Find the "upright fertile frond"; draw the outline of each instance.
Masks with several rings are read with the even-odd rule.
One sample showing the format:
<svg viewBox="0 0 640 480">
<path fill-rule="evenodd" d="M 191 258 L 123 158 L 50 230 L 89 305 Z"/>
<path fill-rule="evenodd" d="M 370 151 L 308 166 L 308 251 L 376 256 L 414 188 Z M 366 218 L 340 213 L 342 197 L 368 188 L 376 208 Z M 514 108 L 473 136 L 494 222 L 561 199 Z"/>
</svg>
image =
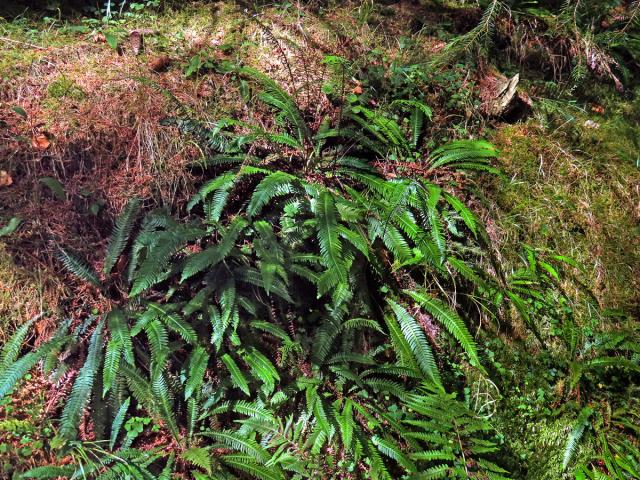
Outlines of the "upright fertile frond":
<svg viewBox="0 0 640 480">
<path fill-rule="evenodd" d="M 114 447 L 121 428 L 130 405 L 130 397 L 128 397 L 120 406 L 116 414 L 112 423 L 110 438 L 109 443 L 109 449 L 113 450 Z"/>
<path fill-rule="evenodd" d="M 149 347 L 151 351 L 151 373 L 152 379 L 160 375 L 165 366 L 170 352 L 169 350 L 168 337 L 166 329 L 162 323 L 158 320 L 152 320 L 145 325 L 144 329 L 147 336 Z"/>
<path fill-rule="evenodd" d="M 134 361 L 132 344 L 129 330 L 122 310 L 116 309 L 108 314 L 107 321 L 110 338 L 106 349 L 103 370 L 103 397 L 109 391 L 118 373 L 121 357 L 124 355 L 127 362 L 133 365 Z"/>
<path fill-rule="evenodd" d="M 157 374 L 152 381 L 152 390 L 154 397 L 154 403 L 159 414 L 174 438 L 179 442 L 182 440 L 176 422 L 172 402 L 166 380 L 162 374 Z"/>
<path fill-rule="evenodd" d="M 455 312 L 445 305 L 442 301 L 423 292 L 405 290 L 404 293 L 410 296 L 419 306 L 432 315 L 437 321 L 441 323 L 450 334 L 454 337 L 469 356 L 472 365 L 481 368 L 475 341 L 461 318 Z"/>
<path fill-rule="evenodd" d="M 140 201 L 134 198 L 129 201 L 122 212 L 117 219 L 109 241 L 104 266 L 104 274 L 110 273 L 115 264 L 125 247 L 133 230 L 140 207 Z"/>
<path fill-rule="evenodd" d="M 95 271 L 83 261 L 62 248 L 59 248 L 57 256 L 67 270 L 82 280 L 86 281 L 99 288 L 103 288 L 103 287 Z"/>
<path fill-rule="evenodd" d="M 430 346 L 423 331 L 413 317 L 401 306 L 392 300 L 387 301 L 394 313 L 400 325 L 402 333 L 408 344 L 420 369 L 427 379 L 428 379 L 437 387 L 442 388 L 439 372 Z"/>
<path fill-rule="evenodd" d="M 92 391 L 94 381 L 100 361 L 100 355 L 102 348 L 102 331 L 104 322 L 102 320 L 96 327 L 91 337 L 88 353 L 84 364 L 80 370 L 74 384 L 70 395 L 67 400 L 61 417 L 59 434 L 61 438 L 68 440 L 74 440 L 76 436 L 79 423 L 85 409 L 89 402 Z"/>
</svg>

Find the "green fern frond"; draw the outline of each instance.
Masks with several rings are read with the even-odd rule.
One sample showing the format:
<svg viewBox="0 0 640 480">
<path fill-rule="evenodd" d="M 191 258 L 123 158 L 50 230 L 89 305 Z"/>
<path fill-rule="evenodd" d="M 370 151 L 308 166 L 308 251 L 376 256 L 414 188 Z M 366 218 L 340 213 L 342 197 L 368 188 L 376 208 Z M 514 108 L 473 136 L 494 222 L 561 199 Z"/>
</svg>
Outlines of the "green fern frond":
<svg viewBox="0 0 640 480">
<path fill-rule="evenodd" d="M 137 199 L 130 199 L 122 212 L 116 220 L 115 225 L 110 238 L 105 259 L 104 268 L 104 274 L 110 273 L 125 248 L 134 227 L 140 207 L 140 201 Z"/>
<path fill-rule="evenodd" d="M 151 351 L 151 372 L 152 378 L 158 377 L 164 369 L 170 352 L 169 348 L 168 335 L 165 327 L 159 320 L 153 320 L 145 325 L 144 329 L 147 336 L 149 347 Z"/>
<path fill-rule="evenodd" d="M 104 321 L 100 321 L 96 327 L 90 339 L 89 348 L 85 362 L 78 374 L 64 408 L 60 420 L 60 425 L 59 436 L 66 440 L 74 440 L 77 434 L 78 426 L 85 409 L 89 402 L 95 378 L 100 362 L 100 354 L 102 350 L 102 333 Z"/>
<path fill-rule="evenodd" d="M 184 392 L 185 399 L 189 399 L 201 386 L 207 369 L 209 359 L 209 355 L 203 346 L 197 346 L 190 355 L 188 365 L 188 371 L 189 373 Z"/>
<path fill-rule="evenodd" d="M 162 374 L 158 374 L 152 380 L 151 386 L 154 397 L 154 403 L 158 412 L 172 435 L 176 441 L 181 442 L 182 438 L 177 426 L 174 414 L 173 404 L 165 378 Z"/>
<path fill-rule="evenodd" d="M 405 339 L 411 350 L 416 362 L 425 376 L 436 386 L 442 389 L 440 377 L 434 357 L 425 335 L 423 331 L 413 317 L 401 306 L 392 300 L 388 300 L 388 303 L 391 307 L 400 325 L 401 331 Z"/>
<path fill-rule="evenodd" d="M 154 303 L 149 303 L 149 309 L 158 312 L 159 317 L 168 328 L 176 333 L 187 343 L 194 344 L 197 342 L 198 336 L 193 327 L 179 316 L 178 314 L 170 312 L 166 307 L 164 308 L 158 304 Z"/>
<path fill-rule="evenodd" d="M 260 352 L 254 348 L 251 348 L 242 355 L 243 359 L 251 369 L 252 375 L 263 383 L 266 389 L 266 392 L 271 393 L 275 386 L 275 382 L 280 380 L 280 377 L 274 365 Z"/>
<path fill-rule="evenodd" d="M 182 271 L 181 282 L 183 282 L 192 276 L 206 269 L 214 266 L 225 259 L 236 245 L 239 237 L 244 230 L 248 226 L 248 222 L 241 216 L 236 216 L 226 230 L 222 234 L 222 238 L 219 243 L 191 256 L 188 258 Z"/>
<path fill-rule="evenodd" d="M 562 467 L 565 471 L 575 454 L 583 435 L 589 419 L 594 412 L 590 407 L 584 407 L 578 416 L 570 433 L 564 450 Z"/>
<path fill-rule="evenodd" d="M 116 414 L 112 423 L 110 438 L 109 443 L 109 449 L 113 450 L 114 447 L 121 428 L 124 422 L 125 417 L 130 405 L 130 398 L 128 397 L 120 406 Z"/>
<path fill-rule="evenodd" d="M 294 182 L 298 179 L 294 176 L 283 171 L 276 171 L 265 177 L 256 187 L 252 195 L 246 210 L 249 217 L 250 218 L 258 214 L 264 206 L 277 196 L 281 196 L 293 193 L 294 189 Z"/>
<path fill-rule="evenodd" d="M 374 435 L 371 439 L 372 443 L 376 446 L 381 453 L 393 459 L 406 470 L 410 473 L 413 473 L 417 471 L 416 464 L 402 453 L 400 447 L 391 440 Z"/>
<path fill-rule="evenodd" d="M 103 287 L 98 277 L 96 272 L 83 261 L 64 249 L 60 247 L 57 257 L 68 271 L 82 280 L 92 284 L 98 288 L 102 289 Z"/>
<path fill-rule="evenodd" d="M 209 437 L 227 446 L 232 449 L 250 456 L 260 464 L 264 464 L 270 457 L 269 453 L 253 439 L 246 438 L 237 432 L 229 430 L 223 431 L 215 431 L 203 432 L 202 435 Z"/>
<path fill-rule="evenodd" d="M 431 170 L 442 168 L 451 168 L 465 170 L 483 170 L 494 173 L 499 173 L 499 171 L 490 165 L 491 160 L 495 158 L 498 153 L 495 147 L 491 144 L 485 141 L 479 140 L 459 140 L 447 144 L 433 151 L 429 159 L 429 166 Z"/>
<path fill-rule="evenodd" d="M 21 474 L 19 478 L 30 479 L 54 479 L 71 477 L 76 471 L 76 466 L 67 465 L 65 466 L 43 466 L 32 468 Z"/>
<path fill-rule="evenodd" d="M 248 396 L 250 392 L 248 383 L 244 375 L 232 357 L 228 354 L 224 354 L 221 359 L 227 368 L 231 376 L 232 383 L 243 392 Z"/>
<path fill-rule="evenodd" d="M 222 457 L 222 461 L 228 466 L 253 477 L 262 480 L 284 480 L 284 475 L 277 469 L 272 466 L 267 467 L 254 462 L 247 461 L 241 458 L 237 455 L 226 455 Z"/>
<path fill-rule="evenodd" d="M 463 321 L 458 315 L 441 301 L 423 292 L 405 290 L 404 293 L 408 295 L 422 308 L 433 316 L 458 342 L 468 355 L 472 364 L 478 368 L 482 368 L 478 357 L 477 346 L 470 333 Z"/>
<path fill-rule="evenodd" d="M 211 457 L 211 453 L 207 449 L 200 447 L 191 447 L 181 453 L 180 457 L 184 460 L 195 466 L 200 468 L 209 474 L 213 473 L 212 472 Z"/>
<path fill-rule="evenodd" d="M 147 253 L 147 257 L 142 264 L 134 276 L 134 282 L 129 296 L 134 297 L 164 279 L 165 271 L 170 260 L 174 255 L 190 241 L 192 241 L 203 236 L 205 232 L 197 228 L 186 226 L 178 226 L 169 230 L 157 233 L 154 244 Z"/>
<path fill-rule="evenodd" d="M 23 343 L 27 336 L 31 327 L 38 317 L 33 317 L 18 328 L 6 342 L 0 351 L 0 376 L 16 361 L 23 347 Z"/>
<path fill-rule="evenodd" d="M 327 191 L 323 191 L 320 195 L 316 207 L 316 217 L 318 221 L 317 239 L 319 243 L 321 256 L 323 264 L 326 268 L 326 273 L 330 278 L 327 285 L 331 287 L 342 281 L 346 280 L 347 272 L 345 260 L 342 251 L 342 244 L 339 238 L 336 206 L 332 195 Z"/>
</svg>

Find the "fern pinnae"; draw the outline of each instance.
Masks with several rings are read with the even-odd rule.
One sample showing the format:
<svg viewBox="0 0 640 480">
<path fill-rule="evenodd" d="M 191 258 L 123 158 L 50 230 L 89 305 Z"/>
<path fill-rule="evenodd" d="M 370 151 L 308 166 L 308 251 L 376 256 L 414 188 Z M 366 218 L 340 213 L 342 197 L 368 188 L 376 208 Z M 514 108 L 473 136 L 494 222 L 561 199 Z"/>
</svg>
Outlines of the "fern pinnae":
<svg viewBox="0 0 640 480">
<path fill-rule="evenodd" d="M 79 423 L 84 410 L 88 404 L 92 390 L 95 377 L 100 361 L 100 355 L 102 347 L 102 332 L 104 321 L 100 321 L 93 332 L 90 340 L 88 353 L 84 364 L 81 368 L 75 381 L 70 395 L 66 403 L 61 416 L 59 433 L 60 437 L 66 440 L 74 440 L 76 436 Z"/>
<path fill-rule="evenodd" d="M 134 198 L 129 201 L 121 214 L 117 218 L 108 244 L 103 271 L 106 274 L 110 273 L 124 249 L 130 237 L 137 218 L 140 207 L 140 201 Z"/>
<path fill-rule="evenodd" d="M 17 359 L 23 346 L 25 340 L 33 323 L 39 319 L 41 315 L 32 318 L 20 326 L 6 342 L 0 351 L 0 375 L 10 367 Z"/>
<path fill-rule="evenodd" d="M 130 405 L 130 398 L 128 397 L 120 406 L 116 414 L 112 423 L 110 438 L 109 443 L 109 449 L 113 450 L 114 447 L 121 428 Z"/>
<path fill-rule="evenodd" d="M 204 347 L 200 346 L 197 346 L 190 355 L 188 364 L 189 372 L 188 378 L 185 386 L 184 395 L 187 400 L 195 393 L 196 393 L 201 386 L 207 369 L 209 359 L 209 355 Z"/>
<path fill-rule="evenodd" d="M 83 261 L 66 250 L 59 247 L 57 256 L 67 270 L 78 278 L 91 284 L 98 288 L 102 289 L 103 286 L 98 277 L 96 272 Z"/>
<path fill-rule="evenodd" d="M 244 375 L 237 364 L 232 357 L 228 354 L 224 354 L 221 359 L 227 368 L 231 376 L 231 379 L 234 385 L 235 386 L 248 396 L 250 395 L 249 385 Z"/>
<path fill-rule="evenodd" d="M 411 351 L 414 356 L 415 360 L 426 378 L 430 380 L 439 389 L 443 389 L 437 366 L 431 349 L 424 333 L 414 318 L 401 306 L 392 300 L 387 300 L 398 321 L 403 335 L 411 349 Z"/>
<path fill-rule="evenodd" d="M 478 368 L 482 369 L 477 350 L 477 346 L 472 336 L 463 321 L 458 314 L 448 307 L 441 301 L 422 292 L 416 291 L 405 290 L 404 293 L 409 296 L 422 308 L 432 315 L 438 322 L 444 326 L 447 330 L 459 343 L 468 355 L 472 364 Z"/>
<path fill-rule="evenodd" d="M 581 440 L 589 419 L 594 412 L 590 407 L 584 407 L 579 414 L 570 433 L 564 450 L 562 467 L 565 471 L 575 455 L 577 451 L 579 443 Z"/>
</svg>

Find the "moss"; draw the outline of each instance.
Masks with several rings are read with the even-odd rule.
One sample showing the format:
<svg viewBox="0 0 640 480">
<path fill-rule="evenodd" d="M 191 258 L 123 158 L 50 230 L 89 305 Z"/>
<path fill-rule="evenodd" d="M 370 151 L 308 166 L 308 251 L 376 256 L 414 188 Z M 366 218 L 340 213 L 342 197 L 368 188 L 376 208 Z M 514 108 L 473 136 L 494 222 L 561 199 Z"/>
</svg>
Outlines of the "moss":
<svg viewBox="0 0 640 480">
<path fill-rule="evenodd" d="M 60 99 L 65 98 L 79 101 L 83 100 L 86 96 L 85 92 L 72 80 L 62 75 L 50 83 L 47 89 L 48 96 L 55 99 Z"/>
<path fill-rule="evenodd" d="M 628 158 L 627 153 L 631 151 L 628 138 L 614 132 L 622 120 L 618 117 L 610 121 L 603 120 L 599 129 L 583 128 L 585 118 L 577 118 L 570 128 L 550 133 L 533 120 L 526 124 L 507 126 L 495 132 L 492 139 L 502 151 L 500 162 L 507 179 L 491 191 L 490 198 L 496 203 L 492 207 L 498 226 L 501 250 L 509 255 L 518 254 L 518 244 L 526 243 L 572 257 L 584 267 L 583 281 L 594 291 L 603 305 L 631 310 L 636 308 L 640 274 L 640 233 L 638 227 L 638 192 L 633 190 L 640 180 L 640 172 Z"/>
</svg>

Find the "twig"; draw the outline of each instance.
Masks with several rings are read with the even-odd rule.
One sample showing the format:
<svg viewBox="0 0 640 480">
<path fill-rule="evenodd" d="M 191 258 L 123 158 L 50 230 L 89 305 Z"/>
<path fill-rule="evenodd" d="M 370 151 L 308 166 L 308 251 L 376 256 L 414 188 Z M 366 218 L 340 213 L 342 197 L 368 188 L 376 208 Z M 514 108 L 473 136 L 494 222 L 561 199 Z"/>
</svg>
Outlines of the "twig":
<svg viewBox="0 0 640 480">
<path fill-rule="evenodd" d="M 0 37 L 0 41 L 3 41 L 22 45 L 41 50 L 46 50 L 46 48 L 33 44 L 16 40 L 5 37 Z"/>
</svg>

